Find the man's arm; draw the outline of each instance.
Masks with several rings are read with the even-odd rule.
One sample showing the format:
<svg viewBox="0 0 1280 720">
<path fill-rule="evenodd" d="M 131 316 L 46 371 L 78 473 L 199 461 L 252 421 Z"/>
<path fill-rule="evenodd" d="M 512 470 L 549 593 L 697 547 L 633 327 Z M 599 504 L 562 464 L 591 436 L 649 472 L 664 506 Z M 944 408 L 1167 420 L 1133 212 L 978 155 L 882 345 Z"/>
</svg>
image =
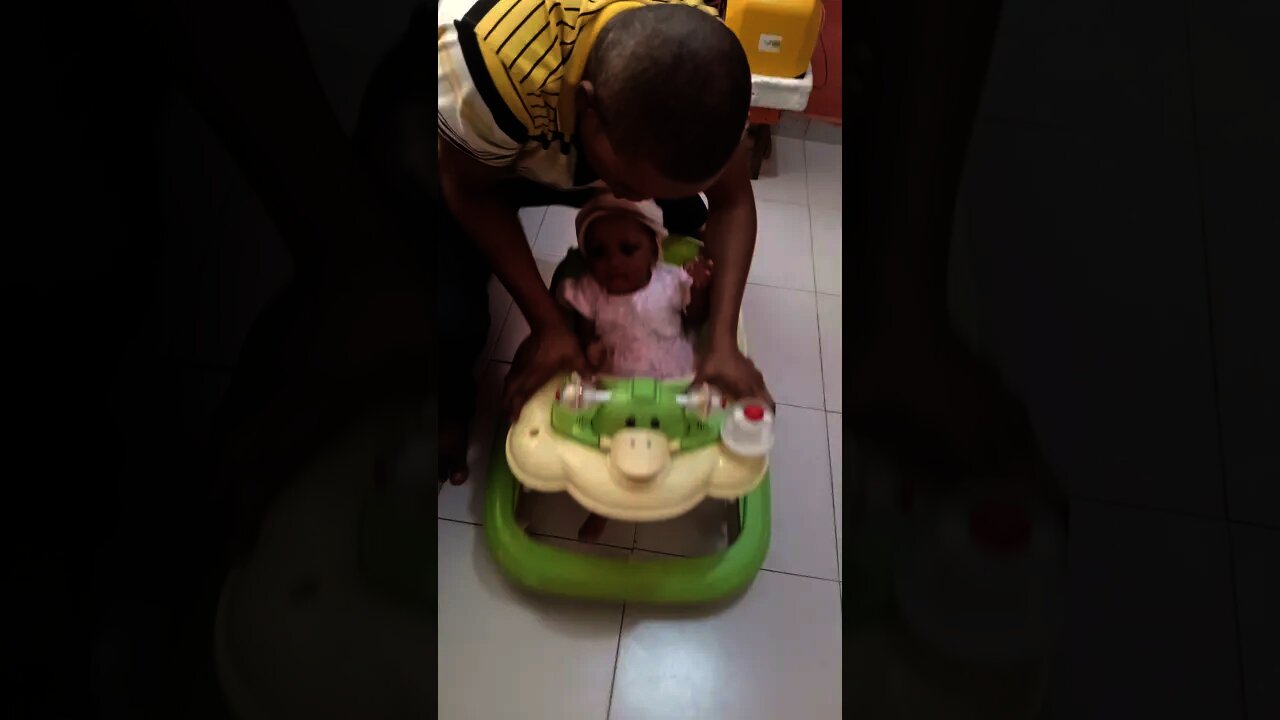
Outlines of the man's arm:
<svg viewBox="0 0 1280 720">
<path fill-rule="evenodd" d="M 504 387 L 503 406 L 513 420 L 529 397 L 556 374 L 573 371 L 590 375 L 590 370 L 577 338 L 559 306 L 541 278 L 515 209 L 501 198 L 498 183 L 504 171 L 483 164 L 467 156 L 446 141 L 439 141 L 441 187 L 445 200 L 460 226 L 489 259 L 495 273 L 529 322 L 532 332 L 517 355 L 521 362 L 514 362 Z"/>
<path fill-rule="evenodd" d="M 731 396 L 757 398 L 772 403 L 761 372 L 742 353 L 737 344 L 738 320 L 756 239 L 756 213 L 749 172 L 749 148 L 744 141 L 716 183 L 706 191 L 710 207 L 706 235 L 706 255 L 716 268 L 709 292 L 708 347 L 698 362 L 696 382 L 705 382 L 716 386 Z"/>
<path fill-rule="evenodd" d="M 709 340 L 713 348 L 736 348 L 739 314 L 756 241 L 756 208 L 750 180 L 749 159 L 749 146 L 744 140 L 716 183 L 706 191 L 709 209 L 705 241 L 706 254 L 715 266 L 715 278 L 710 287 Z"/>
<path fill-rule="evenodd" d="M 543 282 L 515 209 L 501 198 L 497 182 L 504 176 L 503 170 L 485 165 L 467 156 L 448 142 L 441 140 L 439 146 L 441 185 L 446 202 L 461 227 L 480 248 L 491 264 L 498 279 L 510 293 L 535 333 L 570 331 L 561 311 Z"/>
</svg>

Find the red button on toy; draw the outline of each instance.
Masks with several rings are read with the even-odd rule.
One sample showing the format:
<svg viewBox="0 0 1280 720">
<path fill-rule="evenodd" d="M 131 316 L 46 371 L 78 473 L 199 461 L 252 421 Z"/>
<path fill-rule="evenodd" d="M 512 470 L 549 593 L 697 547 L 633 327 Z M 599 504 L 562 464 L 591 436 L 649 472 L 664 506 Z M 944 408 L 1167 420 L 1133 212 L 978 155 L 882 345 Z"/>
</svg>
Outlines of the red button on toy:
<svg viewBox="0 0 1280 720">
<path fill-rule="evenodd" d="M 761 406 L 755 405 L 751 405 L 744 408 L 744 416 L 749 420 L 753 422 L 757 422 L 763 419 L 764 415 L 764 410 Z"/>
</svg>

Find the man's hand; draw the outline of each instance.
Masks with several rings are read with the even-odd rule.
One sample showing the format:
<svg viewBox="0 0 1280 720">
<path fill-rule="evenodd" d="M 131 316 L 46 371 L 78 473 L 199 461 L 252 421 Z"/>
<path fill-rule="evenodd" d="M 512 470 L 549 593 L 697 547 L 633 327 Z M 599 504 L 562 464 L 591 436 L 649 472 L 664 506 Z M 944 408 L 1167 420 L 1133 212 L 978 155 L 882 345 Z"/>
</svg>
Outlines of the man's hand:
<svg viewBox="0 0 1280 720">
<path fill-rule="evenodd" d="M 736 399 L 745 398 L 760 398 L 773 407 L 774 402 L 766 387 L 762 374 L 753 363 L 734 345 L 725 345 L 717 346 L 713 343 L 698 361 L 694 385 L 705 382 L 717 388 L 728 396 Z"/>
<path fill-rule="evenodd" d="M 521 347 L 508 377 L 504 394 L 504 407 L 513 419 L 530 396 L 555 375 L 575 371 L 587 374 L 588 366 L 577 338 L 566 323 L 562 309 L 552 296 L 540 275 L 515 209 L 503 200 L 499 183 L 508 171 L 485 166 L 464 154 L 447 142 L 438 142 L 442 190 L 459 223 L 490 261 L 494 272 L 532 327 L 532 336 Z"/>
<path fill-rule="evenodd" d="M 696 382 L 708 382 L 733 398 L 753 397 L 774 404 L 760 372 L 741 352 L 737 343 L 738 318 L 755 244 L 756 230 L 755 203 L 750 181 L 749 159 L 750 148 L 745 140 L 718 179 L 706 192 L 709 205 L 705 247 L 708 258 L 715 263 L 715 278 L 709 287 L 709 316 L 707 320 L 710 340 L 707 350 L 698 361 Z"/>
<path fill-rule="evenodd" d="M 756 235 L 756 208 L 750 180 L 749 146 L 745 140 L 715 183 L 707 189 L 708 215 L 703 255 L 715 264 L 715 281 L 709 285 L 709 309 L 707 322 L 712 347 L 723 347 L 726 355 L 737 354 L 737 330 L 742 300 L 754 250 Z"/>
<path fill-rule="evenodd" d="M 524 341 L 517 352 L 506 380 L 503 397 L 503 406 L 512 423 L 517 419 L 522 408 L 529 398 L 555 376 L 575 372 L 585 377 L 591 376 L 590 367 L 576 336 L 566 328 L 553 328 L 535 333 Z"/>
</svg>

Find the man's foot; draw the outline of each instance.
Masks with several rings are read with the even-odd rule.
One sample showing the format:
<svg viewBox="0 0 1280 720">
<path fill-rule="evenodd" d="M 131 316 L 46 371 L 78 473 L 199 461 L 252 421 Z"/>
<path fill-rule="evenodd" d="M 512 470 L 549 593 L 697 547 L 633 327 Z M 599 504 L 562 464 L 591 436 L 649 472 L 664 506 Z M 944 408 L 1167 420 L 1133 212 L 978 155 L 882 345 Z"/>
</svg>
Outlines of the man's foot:
<svg viewBox="0 0 1280 720">
<path fill-rule="evenodd" d="M 460 485 L 466 482 L 469 476 L 469 471 L 467 465 L 467 452 L 469 444 L 469 436 L 466 424 L 446 423 L 442 421 L 438 436 L 439 440 L 439 482 L 447 481 L 454 485 Z"/>
<path fill-rule="evenodd" d="M 588 542 L 598 542 L 602 536 L 607 524 L 607 519 L 601 516 L 594 514 L 589 514 L 581 526 L 578 532 L 577 537 L 579 541 Z"/>
</svg>

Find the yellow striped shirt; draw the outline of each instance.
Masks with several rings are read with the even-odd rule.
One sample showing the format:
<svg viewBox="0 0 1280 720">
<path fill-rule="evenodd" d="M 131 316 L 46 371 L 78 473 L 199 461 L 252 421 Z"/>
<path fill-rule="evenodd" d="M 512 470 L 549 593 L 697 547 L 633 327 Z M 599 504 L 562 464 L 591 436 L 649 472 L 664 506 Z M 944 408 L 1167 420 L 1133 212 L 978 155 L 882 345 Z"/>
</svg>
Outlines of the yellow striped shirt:
<svg viewBox="0 0 1280 720">
<path fill-rule="evenodd" d="M 483 163 L 503 167 L 514 166 L 517 173 L 554 187 L 579 187 L 596 178 L 578 164 L 574 143 L 574 90 L 582 75 L 591 46 L 603 26 L 620 12 L 660 2 L 680 2 L 716 14 L 698 0 L 441 0 L 438 5 L 438 125 L 440 136 Z"/>
</svg>

